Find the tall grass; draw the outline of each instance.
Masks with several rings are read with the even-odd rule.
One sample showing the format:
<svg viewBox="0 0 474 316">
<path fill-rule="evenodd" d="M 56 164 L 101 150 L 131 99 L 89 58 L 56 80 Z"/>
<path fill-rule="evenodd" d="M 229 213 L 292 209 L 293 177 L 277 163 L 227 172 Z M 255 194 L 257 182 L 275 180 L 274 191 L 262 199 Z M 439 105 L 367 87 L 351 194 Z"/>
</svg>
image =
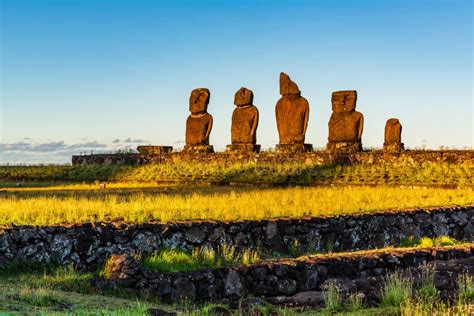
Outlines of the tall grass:
<svg viewBox="0 0 474 316">
<path fill-rule="evenodd" d="M 43 182 L 52 181 L 75 182 L 90 182 L 97 181 L 154 183 L 159 182 L 193 182 L 200 181 L 217 183 L 240 182 L 244 183 L 303 184 L 319 183 L 324 184 L 387 184 L 412 185 L 473 186 L 474 182 L 474 165 L 470 162 L 454 164 L 443 162 L 429 162 L 417 163 L 402 162 L 367 164 L 339 165 L 321 165 L 292 162 L 287 162 L 278 164 L 249 162 L 243 163 L 229 163 L 225 161 L 212 163 L 178 162 L 135 166 L 114 165 L 110 166 L 95 165 L 75 166 L 0 166 L 0 183 Z"/>
<path fill-rule="evenodd" d="M 114 194 L 107 191 L 89 192 L 74 191 L 62 196 L 61 192 L 21 193 L 0 195 L 0 225 L 11 224 L 25 224 L 48 225 L 62 223 L 75 223 L 119 219 L 129 222 L 146 222 L 152 220 L 166 222 L 180 220 L 207 219 L 214 220 L 252 220 L 288 217 L 297 218 L 307 216 L 331 216 L 343 214 L 370 212 L 381 210 L 395 210 L 433 206 L 458 205 L 474 204 L 474 190 L 469 188 L 455 189 L 390 187 L 345 186 L 343 187 L 306 187 L 263 189 L 214 188 L 210 191 L 201 192 L 197 189 L 188 189 L 186 194 L 160 192 L 156 193 L 147 193 L 132 191 L 128 194 Z"/>
<path fill-rule="evenodd" d="M 398 307 L 405 301 L 412 297 L 412 280 L 409 278 L 404 278 L 400 271 L 396 271 L 385 278 L 384 285 L 382 291 L 382 295 L 381 306 L 386 307 Z"/>
</svg>

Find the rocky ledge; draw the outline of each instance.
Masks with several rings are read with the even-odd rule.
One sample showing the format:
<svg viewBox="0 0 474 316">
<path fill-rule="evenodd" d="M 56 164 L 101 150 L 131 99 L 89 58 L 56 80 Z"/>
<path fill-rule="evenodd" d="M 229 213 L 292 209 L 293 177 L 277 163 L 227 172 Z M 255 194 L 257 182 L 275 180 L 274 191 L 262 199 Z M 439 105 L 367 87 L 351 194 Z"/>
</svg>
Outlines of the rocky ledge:
<svg viewBox="0 0 474 316">
<path fill-rule="evenodd" d="M 419 237 L 450 236 L 460 241 L 473 242 L 474 205 L 465 207 L 449 207 L 327 217 L 226 222 L 204 221 L 161 223 L 128 224 L 124 223 L 89 223 L 73 225 L 41 226 L 12 226 L 0 228 L 0 262 L 11 261 L 22 261 L 42 263 L 54 262 L 63 265 L 72 264 L 82 269 L 94 269 L 101 265 L 111 254 L 130 253 L 150 254 L 163 248 L 191 250 L 204 247 L 217 249 L 223 245 L 235 246 L 237 250 L 259 248 L 260 251 L 286 253 L 293 252 L 311 252 L 346 251 L 377 248 L 399 245 L 400 241 L 408 236 Z"/>
<path fill-rule="evenodd" d="M 359 293 L 367 304 L 375 303 L 379 298 L 380 289 L 384 276 L 393 271 L 413 269 L 412 273 L 415 283 L 419 281 L 420 266 L 430 262 L 437 269 L 435 284 L 444 297 L 452 296 L 456 287 L 455 282 L 459 274 L 464 273 L 474 276 L 474 243 L 465 246 L 437 248 L 385 250 L 307 257 L 297 259 L 264 261 L 254 265 L 201 270 L 193 272 L 165 273 L 152 272 L 143 267 L 131 254 L 113 255 L 108 263 L 104 279 L 97 280 L 96 284 L 101 287 L 119 286 L 138 291 L 145 290 L 161 300 L 168 302 L 184 299 L 199 301 L 235 302 L 249 296 L 265 297 L 274 304 L 295 305 L 319 305 L 324 299 L 324 289 L 330 283 L 334 283 L 342 294 Z"/>
</svg>

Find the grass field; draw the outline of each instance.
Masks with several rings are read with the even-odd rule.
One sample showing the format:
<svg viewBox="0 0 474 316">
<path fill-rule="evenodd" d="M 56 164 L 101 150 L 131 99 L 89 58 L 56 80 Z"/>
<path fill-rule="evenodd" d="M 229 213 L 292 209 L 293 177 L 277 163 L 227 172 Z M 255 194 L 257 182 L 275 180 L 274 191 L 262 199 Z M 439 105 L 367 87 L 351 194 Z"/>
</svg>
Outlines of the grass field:
<svg viewBox="0 0 474 316">
<path fill-rule="evenodd" d="M 113 165 L 109 166 L 96 165 L 68 166 L 0 166 L 0 185 L 5 187 L 17 185 L 44 185 L 53 182 L 64 182 L 69 183 L 102 181 L 111 182 L 167 183 L 178 182 L 244 183 L 255 184 L 261 183 L 276 184 L 358 184 L 424 185 L 447 186 L 474 186 L 474 164 L 468 162 L 460 164 L 452 164 L 443 162 L 407 163 L 383 163 L 368 165 L 363 164 L 345 165 L 318 165 L 298 163 L 283 163 L 279 164 L 257 163 L 211 164 L 184 162 L 136 166 Z"/>
<path fill-rule="evenodd" d="M 324 216 L 436 206 L 474 204 L 474 190 L 468 187 L 452 189 L 417 187 L 368 186 L 293 187 L 281 188 L 221 187 L 185 187 L 139 189 L 135 188 L 108 189 L 87 191 L 79 190 L 62 190 L 57 187 L 51 190 L 41 189 L 36 191 L 27 189 L 4 190 L 0 195 L 0 224 L 27 224 L 48 225 L 62 223 L 76 223 L 93 221 L 122 220 L 128 222 L 144 222 L 152 220 L 166 222 L 170 221 L 204 219 L 228 221 L 232 220 L 280 218 L 285 217 Z"/>
<path fill-rule="evenodd" d="M 143 293 L 139 295 L 120 289 L 98 289 L 91 283 L 96 273 L 81 273 L 69 267 L 14 265 L 5 265 L 0 268 L 0 315 L 7 315 L 144 315 L 146 310 L 152 306 L 168 311 L 177 311 L 179 315 L 214 315 L 211 311 L 215 304 L 194 305 L 189 302 L 178 303 L 174 305 L 164 305 L 154 299 L 152 295 Z M 251 314 L 237 310 L 232 315 L 279 315 L 283 316 L 296 315 L 388 315 L 470 315 L 474 298 L 474 289 L 472 277 L 463 275 L 455 280 L 461 290 L 456 301 L 449 303 L 438 301 L 439 293 L 434 289 L 428 270 L 427 281 L 414 289 L 410 279 L 402 280 L 397 272 L 389 276 L 383 290 L 382 300 L 378 307 L 368 308 L 362 305 L 360 301 L 355 300 L 343 301 L 336 289 L 327 289 L 326 307 L 320 311 L 275 307 L 268 305 L 256 305 Z M 371 253 L 376 251 L 367 251 Z"/>
<path fill-rule="evenodd" d="M 64 223 L 117 220 L 133 223 L 139 222 L 205 219 L 226 221 L 246 219 L 293 218 L 308 216 L 326 216 L 438 206 L 474 204 L 474 164 L 424 163 L 401 163 L 366 165 L 322 166 L 290 163 L 276 165 L 260 164 L 208 165 L 202 164 L 179 163 L 162 165 L 130 166 L 0 166 L 0 225 L 21 224 L 50 225 Z M 91 282 L 98 273 L 80 273 L 69 267 L 5 267 L 0 267 L 0 314 L 77 315 L 143 315 L 147 308 L 154 306 L 171 311 L 178 311 L 180 315 L 211 315 L 212 305 L 195 306 L 190 303 L 175 305 L 163 305 L 145 293 L 138 296 L 122 289 L 106 290 L 96 288 Z M 326 307 L 319 311 L 272 307 L 268 305 L 257 306 L 254 315 L 393 315 L 468 314 L 472 299 L 472 279 L 466 279 L 465 291 L 468 298 L 449 304 L 437 300 L 428 304 L 412 292 L 410 297 L 398 295 L 405 290 L 398 288 L 389 290 L 400 299 L 393 304 L 384 303 L 374 308 L 363 307 L 356 301 L 343 303 L 336 293 L 332 293 Z M 236 254 L 231 248 L 215 253 L 200 251 L 189 253 L 177 251 L 164 251 L 142 260 L 148 267 L 158 271 L 178 271 L 254 262 L 267 258 L 263 252 L 253 251 Z M 455 241 L 447 239 L 425 239 L 417 241 L 407 239 L 399 246 L 444 246 Z"/>
</svg>

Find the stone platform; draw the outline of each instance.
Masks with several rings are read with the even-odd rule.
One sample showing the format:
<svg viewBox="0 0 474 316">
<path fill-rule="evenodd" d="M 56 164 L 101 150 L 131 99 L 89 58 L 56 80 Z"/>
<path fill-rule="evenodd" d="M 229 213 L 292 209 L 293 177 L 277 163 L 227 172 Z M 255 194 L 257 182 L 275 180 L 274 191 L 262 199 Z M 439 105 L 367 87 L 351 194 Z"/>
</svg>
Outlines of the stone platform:
<svg viewBox="0 0 474 316">
<path fill-rule="evenodd" d="M 146 154 L 156 155 L 170 153 L 173 151 L 173 147 L 171 146 L 157 146 L 151 145 L 149 146 L 139 146 L 137 147 L 137 151 L 141 154 L 148 155 Z"/>
<path fill-rule="evenodd" d="M 245 153 L 256 153 L 260 152 L 261 146 L 262 145 L 250 144 L 230 144 L 226 146 L 226 152 L 231 152 L 240 153 L 244 152 Z"/>
<path fill-rule="evenodd" d="M 327 150 L 332 153 L 338 155 L 347 155 L 357 153 L 362 151 L 362 143 L 358 142 L 351 143 L 349 142 L 329 142 L 327 145 Z"/>
<path fill-rule="evenodd" d="M 184 153 L 191 154 L 207 154 L 214 153 L 214 149 L 212 145 L 203 145 L 195 146 L 185 145 L 182 152 Z"/>
<path fill-rule="evenodd" d="M 404 144 L 402 143 L 396 143 L 388 144 L 384 143 L 383 148 L 384 152 L 391 153 L 399 153 L 403 151 L 404 149 Z"/>
<path fill-rule="evenodd" d="M 278 153 L 287 154 L 295 154 L 299 153 L 312 152 L 313 148 L 312 144 L 276 144 L 276 149 Z"/>
</svg>

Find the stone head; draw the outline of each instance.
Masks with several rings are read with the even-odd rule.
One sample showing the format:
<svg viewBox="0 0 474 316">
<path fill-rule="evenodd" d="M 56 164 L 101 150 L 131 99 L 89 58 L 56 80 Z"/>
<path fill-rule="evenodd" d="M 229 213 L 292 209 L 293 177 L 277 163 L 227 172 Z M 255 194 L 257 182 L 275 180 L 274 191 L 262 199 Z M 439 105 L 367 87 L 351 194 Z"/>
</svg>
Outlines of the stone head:
<svg viewBox="0 0 474 316">
<path fill-rule="evenodd" d="M 332 106 L 332 111 L 337 113 L 348 112 L 354 111 L 356 107 L 357 96 L 357 92 L 354 90 L 347 90 L 343 91 L 337 91 L 332 93 L 332 100 L 331 98 Z"/>
<path fill-rule="evenodd" d="M 242 106 L 249 105 L 253 103 L 253 92 L 250 90 L 244 87 L 242 87 L 235 93 L 234 102 L 235 105 L 238 106 Z"/>
<path fill-rule="evenodd" d="M 281 72 L 280 75 L 280 94 L 283 95 L 287 95 L 294 94 L 299 95 L 301 92 L 298 87 L 296 83 L 291 80 L 289 76 L 285 73 Z"/>
<path fill-rule="evenodd" d="M 210 91 L 206 88 L 197 88 L 192 91 L 189 101 L 189 111 L 193 114 L 197 114 L 206 113 L 210 98 Z"/>
<path fill-rule="evenodd" d="M 388 127 L 392 127 L 400 124 L 399 120 L 395 118 L 391 118 L 387 120 L 386 125 Z"/>
</svg>

